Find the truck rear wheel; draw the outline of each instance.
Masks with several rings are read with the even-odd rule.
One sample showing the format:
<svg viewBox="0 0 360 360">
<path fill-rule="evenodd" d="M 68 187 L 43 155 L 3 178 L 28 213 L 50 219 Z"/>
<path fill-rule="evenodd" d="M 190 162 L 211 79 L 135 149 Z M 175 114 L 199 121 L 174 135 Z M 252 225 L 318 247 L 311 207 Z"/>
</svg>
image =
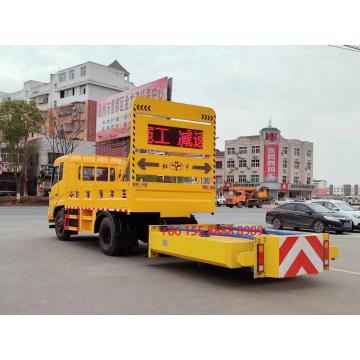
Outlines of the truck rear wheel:
<svg viewBox="0 0 360 360">
<path fill-rule="evenodd" d="M 138 245 L 138 237 L 134 225 L 130 219 L 118 214 L 109 213 L 100 215 L 102 217 L 101 222 L 99 228 L 99 244 L 102 251 L 105 255 L 114 256 L 122 254 L 126 254 L 128 250 Z"/>
<path fill-rule="evenodd" d="M 114 256 L 119 255 L 121 248 L 121 235 L 120 237 L 121 230 L 121 226 L 120 222 L 113 218 L 107 216 L 102 219 L 99 230 L 99 244 L 102 251 L 105 255 Z"/>
<path fill-rule="evenodd" d="M 237 202 L 237 207 L 240 208 L 242 208 L 243 205 L 240 201 L 238 204 Z"/>
<path fill-rule="evenodd" d="M 70 239 L 70 235 L 72 234 L 72 231 L 66 230 L 64 230 L 64 222 L 65 212 L 63 208 L 59 210 L 58 210 L 55 216 L 55 232 L 58 239 L 62 241 L 66 241 Z"/>
</svg>

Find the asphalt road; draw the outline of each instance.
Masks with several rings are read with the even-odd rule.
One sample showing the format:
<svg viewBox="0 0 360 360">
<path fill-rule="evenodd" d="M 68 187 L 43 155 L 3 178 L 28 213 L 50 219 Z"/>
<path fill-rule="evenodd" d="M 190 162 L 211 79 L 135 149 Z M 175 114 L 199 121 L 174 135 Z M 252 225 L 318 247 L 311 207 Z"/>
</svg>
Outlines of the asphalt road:
<svg viewBox="0 0 360 360">
<path fill-rule="evenodd" d="M 141 246 L 126 257 L 108 257 L 102 254 L 97 244 L 97 236 L 79 236 L 69 242 L 57 241 L 53 229 L 48 229 L 46 215 L 47 207 L 0 207 L 0 314 L 360 314 L 360 260 L 360 233 L 332 235 L 331 242 L 340 246 L 340 258 L 332 264 L 333 270 L 316 276 L 305 276 L 289 279 L 263 279 L 253 280 L 245 270 L 229 270 L 168 257 L 146 259 L 146 246 Z M 215 215 L 197 215 L 198 222 L 230 223 L 249 225 L 264 225 L 265 209 L 232 209 L 220 208 Z"/>
</svg>

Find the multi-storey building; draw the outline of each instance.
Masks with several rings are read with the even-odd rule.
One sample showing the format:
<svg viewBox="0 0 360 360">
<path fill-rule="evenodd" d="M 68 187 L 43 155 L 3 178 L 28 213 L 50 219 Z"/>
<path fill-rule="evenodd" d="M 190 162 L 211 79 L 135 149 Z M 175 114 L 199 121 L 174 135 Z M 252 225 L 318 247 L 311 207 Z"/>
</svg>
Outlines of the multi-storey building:
<svg viewBox="0 0 360 360">
<path fill-rule="evenodd" d="M 359 185 L 357 184 L 352 185 L 350 184 L 345 184 L 337 186 L 332 184 L 330 185 L 329 186 L 329 195 L 340 196 L 345 196 L 343 197 L 350 196 L 358 196 L 359 194 Z"/>
<path fill-rule="evenodd" d="M 219 188 L 224 184 L 225 170 L 225 160 L 224 151 L 219 151 L 221 150 L 216 149 L 216 169 L 215 173 L 216 177 L 216 187 Z"/>
<path fill-rule="evenodd" d="M 327 197 L 329 194 L 329 189 L 326 180 L 318 180 L 314 179 L 313 181 L 314 187 L 314 191 L 313 196 L 316 197 Z"/>
<path fill-rule="evenodd" d="M 286 139 L 280 135 L 280 130 L 270 125 L 260 130 L 259 135 L 247 136 L 241 136 L 233 140 L 229 140 L 225 141 L 225 182 L 243 186 L 267 186 L 273 199 L 286 196 L 303 199 L 311 198 L 311 194 L 314 189 L 313 180 L 313 143 L 294 139 Z"/>
<path fill-rule="evenodd" d="M 96 113 L 96 100 L 133 88 L 135 86 L 129 80 L 130 73 L 116 61 L 107 66 L 92 62 L 88 62 L 64 69 L 50 75 L 50 81 L 46 83 L 31 80 L 24 83 L 23 89 L 12 93 L 0 92 L 0 101 L 6 97 L 17 99 L 35 100 L 46 121 L 45 131 L 51 136 L 55 133 L 54 126 L 55 122 L 70 139 L 75 137 L 86 142 L 81 144 L 77 151 L 86 150 L 95 153 Z M 38 176 L 45 166 L 50 165 L 54 157 L 51 152 L 45 157 L 44 152 L 47 148 L 42 140 L 35 143 L 40 146 L 37 153 L 38 159 L 33 162 L 38 165 L 35 172 L 32 168 L 32 174 Z M 42 134 L 33 134 L 32 140 L 43 138 Z M 3 163 L 2 170 L 8 169 Z M 2 153 L 6 154 L 6 150 L 2 149 Z"/>
</svg>

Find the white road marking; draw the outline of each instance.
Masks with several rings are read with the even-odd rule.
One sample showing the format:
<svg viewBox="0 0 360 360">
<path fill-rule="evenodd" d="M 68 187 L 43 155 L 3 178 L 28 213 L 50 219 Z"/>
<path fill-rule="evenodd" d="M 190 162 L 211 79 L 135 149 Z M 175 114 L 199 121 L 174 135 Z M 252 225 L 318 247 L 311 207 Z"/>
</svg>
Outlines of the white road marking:
<svg viewBox="0 0 360 360">
<path fill-rule="evenodd" d="M 360 272 L 349 271 L 347 270 L 340 269 L 334 268 L 330 268 L 330 270 L 341 272 L 347 273 L 351 274 L 360 275 Z"/>
</svg>

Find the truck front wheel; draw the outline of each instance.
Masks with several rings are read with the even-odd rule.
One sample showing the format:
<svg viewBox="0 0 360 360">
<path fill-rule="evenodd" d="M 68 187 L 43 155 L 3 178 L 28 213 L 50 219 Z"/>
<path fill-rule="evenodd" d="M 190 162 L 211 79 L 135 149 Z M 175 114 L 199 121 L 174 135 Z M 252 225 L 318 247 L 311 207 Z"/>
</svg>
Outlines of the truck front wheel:
<svg viewBox="0 0 360 360">
<path fill-rule="evenodd" d="M 63 208 L 59 210 L 58 210 L 55 216 L 55 232 L 58 239 L 62 241 L 66 241 L 70 239 L 70 234 L 71 236 L 72 232 L 68 230 L 64 230 L 64 221 L 65 213 Z"/>
</svg>

